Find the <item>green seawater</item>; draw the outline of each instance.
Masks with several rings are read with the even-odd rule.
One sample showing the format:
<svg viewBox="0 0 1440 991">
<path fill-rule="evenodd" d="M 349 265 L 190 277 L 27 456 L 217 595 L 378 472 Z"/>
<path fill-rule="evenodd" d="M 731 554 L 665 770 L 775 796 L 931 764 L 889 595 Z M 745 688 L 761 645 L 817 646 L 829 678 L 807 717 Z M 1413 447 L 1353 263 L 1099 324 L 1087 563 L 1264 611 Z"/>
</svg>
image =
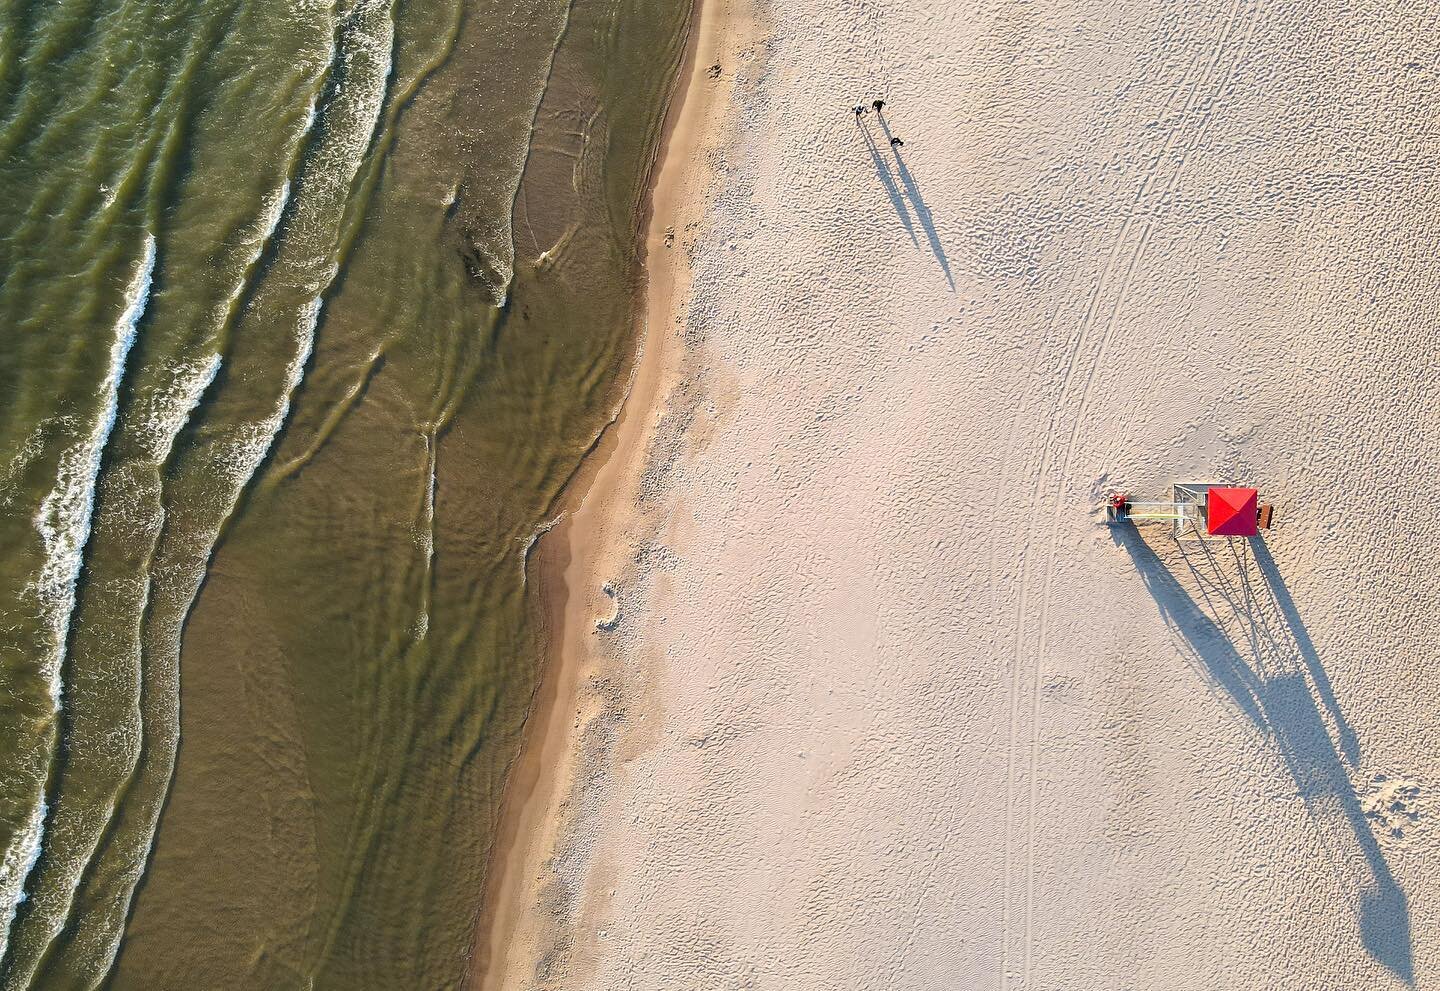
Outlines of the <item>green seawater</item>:
<svg viewBox="0 0 1440 991">
<path fill-rule="evenodd" d="M 688 0 L 0 0 L 0 986 L 7 989 L 450 988 L 466 981 L 498 800 L 536 683 L 540 628 L 526 573 L 531 542 L 618 400 L 633 349 L 638 211 L 690 16 Z"/>
</svg>

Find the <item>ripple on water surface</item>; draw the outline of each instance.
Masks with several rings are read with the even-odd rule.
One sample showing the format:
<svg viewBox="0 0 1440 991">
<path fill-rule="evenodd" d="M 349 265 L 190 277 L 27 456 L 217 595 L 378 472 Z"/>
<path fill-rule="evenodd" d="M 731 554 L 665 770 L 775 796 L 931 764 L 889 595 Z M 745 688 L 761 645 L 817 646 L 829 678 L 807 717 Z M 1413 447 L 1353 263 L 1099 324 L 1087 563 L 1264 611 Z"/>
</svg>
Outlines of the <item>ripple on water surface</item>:
<svg viewBox="0 0 1440 991">
<path fill-rule="evenodd" d="M 4 987 L 173 986 L 428 986 L 453 983 L 464 970 L 494 807 L 534 678 L 535 638 L 521 584 L 523 548 L 616 398 L 634 285 L 633 218 L 689 5 L 600 3 L 573 14 L 565 2 L 402 5 L 380 0 L 232 4 L 100 1 L 91 5 L 16 3 L 0 11 L 0 314 L 0 485 L 0 672 L 12 694 L 0 707 L 0 901 Z M 565 230 L 563 253 L 511 238 L 516 215 L 530 233 Z"/>
</svg>

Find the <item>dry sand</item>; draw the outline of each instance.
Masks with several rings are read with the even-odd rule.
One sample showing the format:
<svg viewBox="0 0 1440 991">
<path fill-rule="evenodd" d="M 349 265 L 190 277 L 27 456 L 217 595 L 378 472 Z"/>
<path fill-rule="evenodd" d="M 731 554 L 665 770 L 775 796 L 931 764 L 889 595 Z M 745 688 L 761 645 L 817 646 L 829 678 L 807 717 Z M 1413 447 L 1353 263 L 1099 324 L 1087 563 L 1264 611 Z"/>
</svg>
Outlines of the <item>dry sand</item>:
<svg viewBox="0 0 1440 991">
<path fill-rule="evenodd" d="M 527 759 L 536 761 L 493 902 L 506 908 L 489 987 L 586 989 L 1370 988 L 1440 986 L 1440 833 L 1435 828 L 1440 560 L 1440 392 L 1436 386 L 1440 16 L 1421 5 L 1054 3 L 968 4 L 783 0 L 761 10 L 707 0 L 688 95 L 661 169 L 650 241 L 651 312 L 635 390 L 581 506 L 545 551 L 558 593 L 557 656 Z M 1251 482 L 1278 506 L 1279 525 L 1261 541 L 1175 544 L 1161 528 L 1107 530 L 1094 511 L 1110 487 L 1159 496 L 1177 478 Z M 877 94 L 891 105 L 858 128 L 848 106 Z M 907 142 L 892 155 L 885 126 Z"/>
</svg>

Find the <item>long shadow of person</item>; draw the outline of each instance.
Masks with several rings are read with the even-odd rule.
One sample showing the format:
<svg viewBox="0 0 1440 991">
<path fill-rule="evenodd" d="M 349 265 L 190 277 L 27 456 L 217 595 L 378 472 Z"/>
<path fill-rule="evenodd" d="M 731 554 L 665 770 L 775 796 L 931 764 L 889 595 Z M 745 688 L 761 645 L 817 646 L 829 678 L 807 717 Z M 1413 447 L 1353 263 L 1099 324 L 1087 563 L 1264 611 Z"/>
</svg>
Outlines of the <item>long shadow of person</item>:
<svg viewBox="0 0 1440 991">
<path fill-rule="evenodd" d="M 1229 548 L 1236 565 L 1207 545 L 1187 552 L 1177 541 L 1176 549 L 1189 571 L 1189 583 L 1181 581 L 1131 526 L 1114 528 L 1112 537 L 1125 549 L 1163 616 L 1192 660 L 1275 747 L 1321 837 L 1337 876 L 1356 889 L 1359 935 L 1367 953 L 1407 984 L 1414 985 L 1411 932 L 1407 901 L 1388 866 L 1312 695 L 1312 680 L 1336 724 L 1344 746 L 1358 754 L 1358 743 L 1335 703 L 1327 677 L 1313 675 L 1320 661 L 1270 556 L 1254 541 L 1265 582 L 1252 582 L 1246 569 L 1247 549 Z"/>
<path fill-rule="evenodd" d="M 869 129 L 865 125 L 858 113 L 856 119 L 857 127 L 865 141 L 877 173 L 900 220 L 917 248 L 919 244 L 912 220 L 903 196 Z"/>
<path fill-rule="evenodd" d="M 891 149 L 901 181 L 919 222 L 926 235 L 931 250 L 941 267 L 951 290 L 956 289 L 948 260 L 934 224 L 933 217 L 920 192 L 918 186 L 904 160 L 899 149 L 892 141 L 894 136 L 882 111 L 877 110 L 877 116 L 888 142 L 892 140 Z"/>
</svg>

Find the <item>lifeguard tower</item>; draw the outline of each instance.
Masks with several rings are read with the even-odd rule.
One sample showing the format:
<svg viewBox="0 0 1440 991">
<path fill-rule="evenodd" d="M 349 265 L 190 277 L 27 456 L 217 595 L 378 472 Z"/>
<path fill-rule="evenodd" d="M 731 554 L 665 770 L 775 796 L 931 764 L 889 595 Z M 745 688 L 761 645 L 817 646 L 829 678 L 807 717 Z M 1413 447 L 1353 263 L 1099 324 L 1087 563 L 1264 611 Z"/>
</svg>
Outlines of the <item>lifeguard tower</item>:
<svg viewBox="0 0 1440 991">
<path fill-rule="evenodd" d="M 1112 493 L 1106 505 L 1106 523 L 1113 524 L 1171 521 L 1176 538 L 1204 538 L 1255 537 L 1261 529 L 1270 529 L 1273 517 L 1273 506 L 1259 503 L 1257 489 L 1251 488 L 1213 485 L 1202 483 L 1176 483 L 1171 501 L 1131 501 L 1126 493 Z"/>
</svg>

